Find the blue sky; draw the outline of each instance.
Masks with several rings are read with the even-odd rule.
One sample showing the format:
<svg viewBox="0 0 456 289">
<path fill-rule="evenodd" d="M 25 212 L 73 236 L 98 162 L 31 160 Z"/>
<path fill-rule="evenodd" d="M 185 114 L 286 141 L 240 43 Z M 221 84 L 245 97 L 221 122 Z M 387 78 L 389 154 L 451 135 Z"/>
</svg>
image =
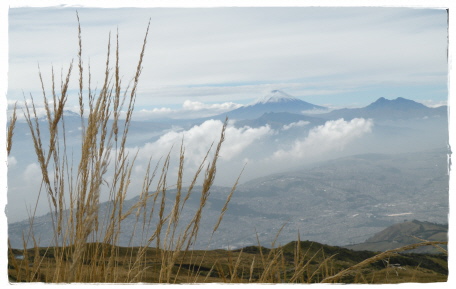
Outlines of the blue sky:
<svg viewBox="0 0 456 289">
<path fill-rule="evenodd" d="M 83 40 L 83 58 L 86 69 L 90 59 L 93 83 L 101 83 L 109 31 L 113 34 L 119 29 L 122 76 L 125 84 L 133 74 L 148 21 L 151 19 L 151 29 L 138 94 L 137 107 L 152 116 L 160 110 L 163 117 L 169 111 L 184 113 L 201 107 L 217 109 L 230 108 L 250 103 L 275 88 L 312 103 L 333 107 L 348 107 L 365 106 L 381 97 L 391 98 L 402 97 L 412 99 L 432 106 L 446 104 L 448 99 L 447 22 L 447 10 L 432 8 L 329 7 L 177 8 L 123 8 L 119 9 L 78 7 Z M 19 8 L 9 9 L 9 62 L 8 99 L 10 105 L 17 100 L 23 100 L 23 93 L 41 97 L 37 66 L 39 62 L 46 84 L 50 83 L 51 64 L 60 76 L 60 68 L 67 69 L 71 59 L 77 60 L 77 24 L 75 7 Z M 69 103 L 70 108 L 77 105 L 77 70 L 73 71 L 73 84 Z M 187 100 L 187 111 L 182 105 Z"/>
</svg>

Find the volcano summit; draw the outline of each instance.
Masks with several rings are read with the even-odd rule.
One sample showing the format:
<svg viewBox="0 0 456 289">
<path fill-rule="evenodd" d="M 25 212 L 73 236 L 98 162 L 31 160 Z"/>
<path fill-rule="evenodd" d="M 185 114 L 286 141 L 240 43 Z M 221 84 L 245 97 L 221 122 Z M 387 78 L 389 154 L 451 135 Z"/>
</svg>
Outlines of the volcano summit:
<svg viewBox="0 0 456 289">
<path fill-rule="evenodd" d="M 275 112 L 275 113 L 284 112 L 299 114 L 305 111 L 318 110 L 327 110 L 326 107 L 316 105 L 306 102 L 279 90 L 272 90 L 271 92 L 260 98 L 253 104 L 238 108 L 227 113 L 228 117 L 232 119 L 254 119 L 259 117 L 266 113 Z"/>
</svg>

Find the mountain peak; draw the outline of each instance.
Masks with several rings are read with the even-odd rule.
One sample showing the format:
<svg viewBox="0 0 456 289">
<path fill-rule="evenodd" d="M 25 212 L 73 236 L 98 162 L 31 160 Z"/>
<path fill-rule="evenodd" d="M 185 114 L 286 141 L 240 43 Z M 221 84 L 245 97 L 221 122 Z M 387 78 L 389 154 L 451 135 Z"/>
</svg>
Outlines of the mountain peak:
<svg viewBox="0 0 456 289">
<path fill-rule="evenodd" d="M 267 94 L 257 100 L 255 104 L 264 103 L 262 104 L 269 103 L 285 102 L 298 100 L 298 99 L 280 90 L 272 90 Z"/>
<path fill-rule="evenodd" d="M 303 112 L 321 110 L 326 110 L 327 108 L 309 103 L 300 99 L 294 97 L 280 90 L 273 90 L 268 93 L 256 101 L 256 102 L 249 105 L 240 107 L 219 116 L 223 118 L 227 115 L 232 119 L 243 120 L 248 119 L 252 120 L 261 117 L 263 114 L 271 112 L 284 112 L 298 114 L 302 114 Z"/>
<path fill-rule="evenodd" d="M 412 100 L 400 97 L 397 98 L 392 100 L 389 100 L 383 97 L 381 97 L 366 107 L 370 109 L 381 108 L 387 108 L 408 110 L 413 109 L 422 109 L 427 107 L 422 104 Z"/>
</svg>

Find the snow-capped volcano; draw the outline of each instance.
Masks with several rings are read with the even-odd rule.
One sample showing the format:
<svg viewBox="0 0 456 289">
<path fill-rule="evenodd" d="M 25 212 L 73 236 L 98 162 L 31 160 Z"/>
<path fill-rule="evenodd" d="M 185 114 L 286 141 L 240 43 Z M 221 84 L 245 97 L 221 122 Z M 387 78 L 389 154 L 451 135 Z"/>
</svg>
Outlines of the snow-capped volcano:
<svg viewBox="0 0 456 289">
<path fill-rule="evenodd" d="M 319 110 L 326 110 L 327 108 L 309 103 L 299 99 L 279 90 L 273 90 L 259 99 L 253 104 L 238 108 L 219 116 L 224 118 L 226 115 L 230 118 L 235 119 L 254 119 L 259 117 L 266 113 L 272 112 L 277 113 L 285 112 L 288 113 L 301 114 L 306 111 Z"/>
<path fill-rule="evenodd" d="M 272 90 L 272 91 L 260 98 L 255 102 L 255 104 L 259 104 L 283 102 L 294 101 L 299 100 L 299 99 L 284 92 L 279 90 Z"/>
</svg>

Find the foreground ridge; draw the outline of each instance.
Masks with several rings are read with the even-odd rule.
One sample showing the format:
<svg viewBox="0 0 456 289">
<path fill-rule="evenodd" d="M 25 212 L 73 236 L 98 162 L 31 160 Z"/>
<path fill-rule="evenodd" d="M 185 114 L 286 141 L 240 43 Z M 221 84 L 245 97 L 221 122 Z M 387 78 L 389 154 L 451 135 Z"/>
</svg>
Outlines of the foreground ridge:
<svg viewBox="0 0 456 289">
<path fill-rule="evenodd" d="M 276 248 L 268 248 L 258 245 L 235 250 L 190 250 L 183 252 L 175 252 L 178 256 L 172 266 L 169 277 L 172 283 L 329 283 L 391 283 L 414 282 L 439 282 L 446 281 L 448 275 L 447 258 L 445 249 L 441 254 L 411 254 L 402 252 L 424 246 L 446 245 L 448 242 L 427 241 L 390 250 L 378 254 L 370 251 L 354 251 L 339 247 L 335 247 L 309 241 L 295 241 Z M 166 252 L 155 248 L 148 248 L 144 251 L 139 247 L 121 247 L 100 243 L 87 243 L 85 249 L 90 257 L 84 259 L 82 282 L 94 282 L 89 276 L 95 271 L 108 269 L 107 262 L 115 251 L 114 268 L 117 276 L 112 276 L 105 281 L 122 283 L 131 282 L 131 276 L 137 276 L 134 282 L 156 283 L 161 282 L 160 273 L 167 264 L 162 258 Z M 54 282 L 52 276 L 58 271 L 53 257 L 59 252 L 66 252 L 62 270 L 71 265 L 71 253 L 76 247 L 60 247 L 37 248 L 26 250 L 11 249 L 8 267 L 8 275 L 11 282 L 37 281 L 42 282 Z M 133 261 L 138 254 L 143 254 L 142 263 L 148 267 L 143 270 L 135 267 Z M 38 262 L 40 266 L 32 265 L 35 270 L 27 270 L 31 262 Z"/>
</svg>

